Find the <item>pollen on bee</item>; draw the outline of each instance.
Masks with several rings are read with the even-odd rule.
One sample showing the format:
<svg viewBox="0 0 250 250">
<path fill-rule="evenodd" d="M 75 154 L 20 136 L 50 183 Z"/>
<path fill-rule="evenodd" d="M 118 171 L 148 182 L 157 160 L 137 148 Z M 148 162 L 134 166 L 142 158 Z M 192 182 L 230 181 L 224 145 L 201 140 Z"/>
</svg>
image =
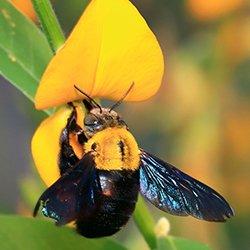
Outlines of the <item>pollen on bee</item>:
<svg viewBox="0 0 250 250">
<path fill-rule="evenodd" d="M 110 127 L 97 133 L 85 144 L 84 149 L 85 153 L 91 152 L 94 154 L 96 167 L 97 169 L 106 170 L 135 170 L 139 168 L 140 159 L 138 146 L 132 134 L 124 128 Z M 93 150 L 93 145 L 96 147 Z"/>
</svg>

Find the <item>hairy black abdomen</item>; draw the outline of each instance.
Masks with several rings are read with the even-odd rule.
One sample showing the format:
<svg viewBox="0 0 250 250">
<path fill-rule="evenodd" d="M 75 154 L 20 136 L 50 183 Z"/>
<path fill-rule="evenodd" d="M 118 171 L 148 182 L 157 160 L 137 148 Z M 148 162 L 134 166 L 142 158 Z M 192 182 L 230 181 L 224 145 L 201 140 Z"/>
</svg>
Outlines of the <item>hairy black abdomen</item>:
<svg viewBox="0 0 250 250">
<path fill-rule="evenodd" d="M 96 197 L 94 206 L 95 208 L 88 211 L 83 218 L 79 218 L 76 222 L 77 227 L 77 231 L 82 235 L 89 238 L 103 237 L 112 235 L 118 231 L 119 231 L 122 226 L 126 224 L 129 219 L 135 208 L 139 190 L 139 171 L 129 171 L 125 170 L 115 171 L 97 170 L 97 175 L 99 175 L 100 184 L 100 188 L 101 192 L 99 194 L 95 194 Z"/>
</svg>

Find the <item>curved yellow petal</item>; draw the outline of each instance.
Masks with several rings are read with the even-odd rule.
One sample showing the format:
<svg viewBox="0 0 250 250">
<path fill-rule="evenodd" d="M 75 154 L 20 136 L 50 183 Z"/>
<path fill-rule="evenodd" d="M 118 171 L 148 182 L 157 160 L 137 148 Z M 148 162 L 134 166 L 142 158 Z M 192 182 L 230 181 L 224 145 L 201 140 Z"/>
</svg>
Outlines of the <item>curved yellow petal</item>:
<svg viewBox="0 0 250 250">
<path fill-rule="evenodd" d="M 60 176 L 58 164 L 58 160 L 60 148 L 60 136 L 62 131 L 65 127 L 68 119 L 71 113 L 72 109 L 67 107 L 61 108 L 51 116 L 43 121 L 37 129 L 32 139 L 31 145 L 32 153 L 33 158 L 38 171 L 42 179 L 45 183 L 48 186 L 52 185 Z M 83 152 L 81 151 L 83 150 L 80 146 L 76 141 L 77 138 L 71 137 L 70 143 L 78 157 L 81 157 Z M 84 116 L 82 108 L 79 106 L 77 107 L 78 121 L 79 126 L 83 121 Z"/>
<path fill-rule="evenodd" d="M 57 53 L 51 61 L 46 70 L 40 83 L 35 99 L 36 108 L 42 109 L 62 104 L 71 101 L 84 98 L 81 94 L 74 89 L 73 85 L 76 85 L 85 92 L 93 97 L 101 97 L 116 100 L 120 99 L 134 82 L 134 86 L 125 100 L 130 101 L 140 101 L 148 98 L 155 94 L 161 83 L 164 67 L 163 57 L 162 52 L 156 38 L 141 15 L 129 0 L 92 0 L 64 45 Z"/>
</svg>

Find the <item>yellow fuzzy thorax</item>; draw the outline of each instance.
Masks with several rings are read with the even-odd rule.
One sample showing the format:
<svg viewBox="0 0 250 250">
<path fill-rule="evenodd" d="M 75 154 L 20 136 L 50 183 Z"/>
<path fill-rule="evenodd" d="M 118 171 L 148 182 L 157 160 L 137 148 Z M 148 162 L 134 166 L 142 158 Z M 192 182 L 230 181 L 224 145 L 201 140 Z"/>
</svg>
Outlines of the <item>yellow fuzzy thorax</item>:
<svg viewBox="0 0 250 250">
<path fill-rule="evenodd" d="M 97 133 L 84 145 L 84 149 L 85 153 L 93 152 L 95 159 L 96 168 L 103 170 L 135 170 L 139 168 L 140 157 L 139 154 L 139 149 L 136 141 L 132 134 L 124 128 L 119 128 L 113 127 L 115 128 L 107 128 Z M 124 146 L 123 147 L 123 151 L 121 151 L 120 144 L 121 142 Z"/>
</svg>

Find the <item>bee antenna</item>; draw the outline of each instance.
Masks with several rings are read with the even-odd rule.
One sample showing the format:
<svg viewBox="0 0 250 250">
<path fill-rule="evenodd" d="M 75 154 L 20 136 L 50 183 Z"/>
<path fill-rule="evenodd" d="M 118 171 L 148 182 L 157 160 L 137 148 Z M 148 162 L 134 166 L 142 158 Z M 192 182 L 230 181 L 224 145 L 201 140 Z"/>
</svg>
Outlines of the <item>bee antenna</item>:
<svg viewBox="0 0 250 250">
<path fill-rule="evenodd" d="M 134 81 L 130 86 L 128 90 L 126 92 L 122 97 L 122 98 L 115 103 L 109 108 L 109 112 L 110 112 L 120 105 L 130 92 L 134 86 Z"/>
<path fill-rule="evenodd" d="M 75 85 L 74 84 L 74 88 L 89 99 L 89 101 L 93 104 L 95 108 L 99 108 L 100 109 L 100 113 L 102 113 L 102 107 L 92 98 L 78 87 Z"/>
</svg>

